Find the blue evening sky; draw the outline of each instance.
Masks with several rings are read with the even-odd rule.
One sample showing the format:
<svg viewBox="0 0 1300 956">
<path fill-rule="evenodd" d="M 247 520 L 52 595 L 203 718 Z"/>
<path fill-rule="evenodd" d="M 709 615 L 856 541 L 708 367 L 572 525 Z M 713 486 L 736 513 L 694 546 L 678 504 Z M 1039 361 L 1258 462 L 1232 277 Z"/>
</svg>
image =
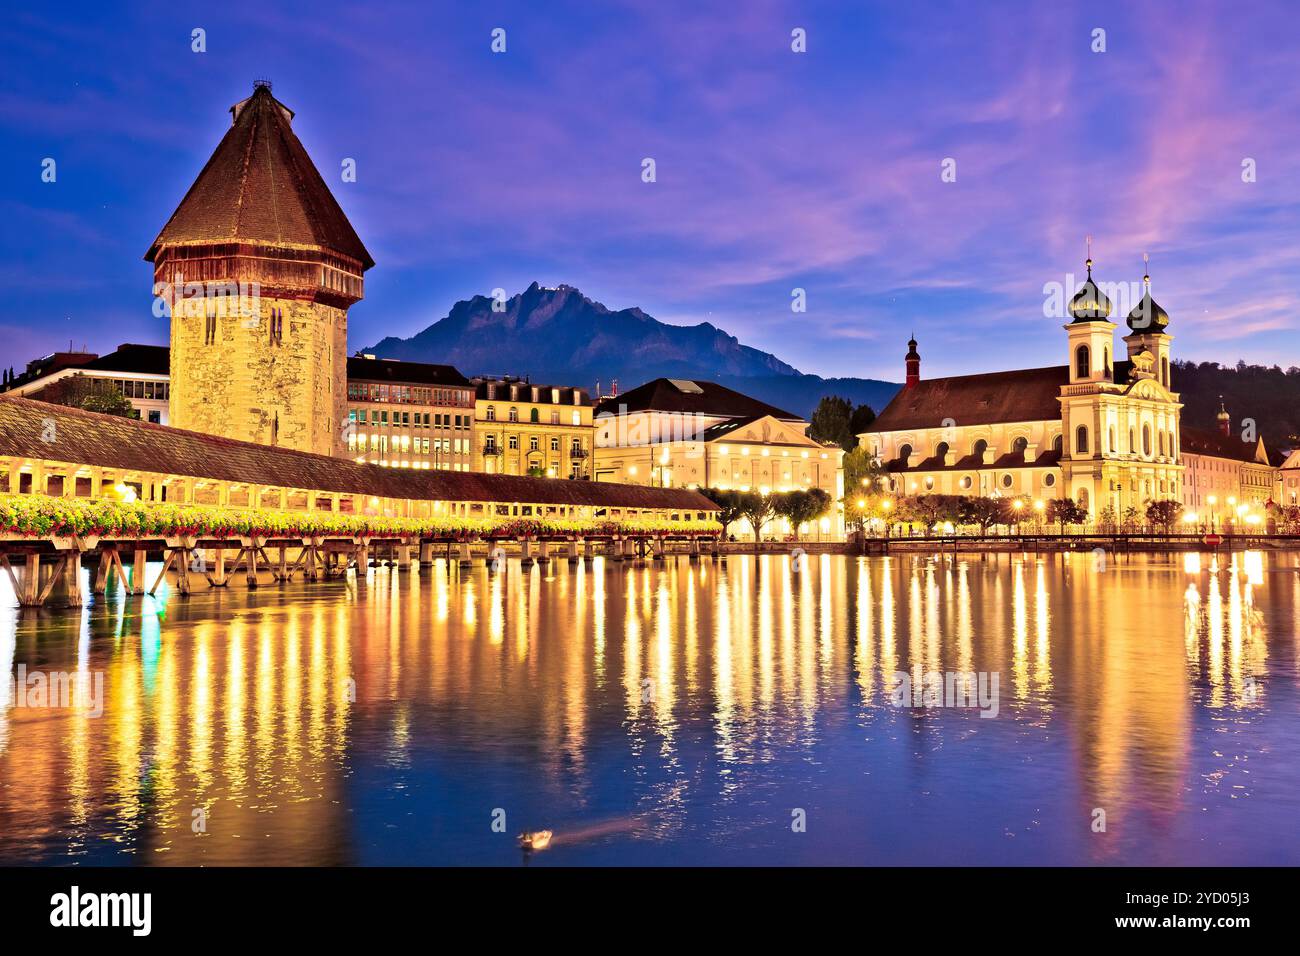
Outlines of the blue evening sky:
<svg viewBox="0 0 1300 956">
<path fill-rule="evenodd" d="M 916 330 L 928 375 L 1063 362 L 1060 319 L 1044 317 L 1044 285 L 1079 275 L 1090 234 L 1100 281 L 1138 281 L 1149 251 L 1155 296 L 1171 312 L 1176 357 L 1299 365 L 1300 28 L 1294 3 L 1043 2 L 737 3 L 668 2 L 232 3 L 26 4 L 9 8 L 0 29 L 0 330 L 7 367 L 73 342 L 103 352 L 124 341 L 166 342 L 165 322 L 151 315 L 151 269 L 141 258 L 229 124 L 227 109 L 264 76 L 297 116 L 294 127 L 377 262 L 350 317 L 352 348 L 420 330 L 470 294 L 568 282 L 612 308 L 635 306 L 673 324 L 708 320 L 809 372 L 901 379 L 907 333 Z M 791 313 L 791 289 L 807 290 L 808 312 Z M 791 52 L 793 28 L 807 30 L 807 53 Z M 506 30 L 507 52 L 491 53 L 491 30 Z M 356 159 L 357 182 L 340 182 L 342 160 Z M 193 28 L 206 30 L 206 53 L 190 52 Z M 643 158 L 656 160 L 657 183 L 641 182 Z M 40 181 L 44 158 L 57 160 L 57 182 Z M 956 182 L 941 181 L 941 163 L 956 160 Z M 1105 29 L 1105 52 L 1092 52 L 1094 29 Z M 1243 182 L 1242 162 L 1254 160 L 1255 182 Z"/>
</svg>

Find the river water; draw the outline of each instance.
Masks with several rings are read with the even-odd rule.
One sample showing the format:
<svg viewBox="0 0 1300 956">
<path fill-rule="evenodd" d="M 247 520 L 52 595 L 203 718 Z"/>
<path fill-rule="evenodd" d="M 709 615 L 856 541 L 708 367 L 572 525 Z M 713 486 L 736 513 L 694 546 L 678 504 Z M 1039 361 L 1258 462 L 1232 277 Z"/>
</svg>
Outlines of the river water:
<svg viewBox="0 0 1300 956">
<path fill-rule="evenodd" d="M 1295 555 L 1245 555 L 840 557 L 732 556 L 723 563 L 672 556 L 662 564 L 490 569 L 370 570 L 365 579 L 226 589 L 132 598 L 113 591 L 81 611 L 17 611 L 7 579 L 0 582 L 0 673 L 14 675 L 0 714 L 0 863 L 168 865 L 290 864 L 1300 864 L 1300 562 Z M 923 696 L 928 674 L 975 674 L 973 700 Z M 549 849 L 524 855 L 516 836 L 545 828 L 554 834 Z M 916 696 L 901 701 L 899 673 L 916 678 Z"/>
</svg>

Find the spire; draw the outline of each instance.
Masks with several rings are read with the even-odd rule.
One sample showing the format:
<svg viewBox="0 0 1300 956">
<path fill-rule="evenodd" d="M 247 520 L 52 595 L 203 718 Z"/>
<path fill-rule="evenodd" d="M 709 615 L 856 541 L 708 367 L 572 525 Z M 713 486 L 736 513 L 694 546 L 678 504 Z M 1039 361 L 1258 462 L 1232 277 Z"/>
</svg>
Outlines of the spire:
<svg viewBox="0 0 1300 956">
<path fill-rule="evenodd" d="M 1216 416 L 1216 421 L 1218 429 L 1223 436 L 1230 437 L 1231 433 L 1231 423 L 1230 416 L 1224 404 L 1222 395 L 1220 395 L 1220 409 Z"/>
<path fill-rule="evenodd" d="M 1144 253 L 1143 297 L 1126 318 L 1126 323 L 1133 332 L 1149 332 L 1160 333 L 1164 331 L 1169 321 L 1168 313 L 1152 298 L 1150 291 L 1149 255 Z"/>
<path fill-rule="evenodd" d="M 1086 261 L 1087 278 L 1070 301 L 1068 308 L 1074 322 L 1106 321 L 1111 313 L 1112 305 L 1109 299 L 1098 287 L 1091 276 L 1092 265 L 1091 248 L 1092 236 L 1087 237 L 1088 254 Z"/>
<path fill-rule="evenodd" d="M 273 97 L 269 81 L 255 82 L 252 95 L 230 108 L 233 123 L 144 258 L 153 263 L 164 246 L 237 242 L 330 252 L 359 262 L 362 272 L 375 264 L 292 129 L 293 112 Z"/>
</svg>

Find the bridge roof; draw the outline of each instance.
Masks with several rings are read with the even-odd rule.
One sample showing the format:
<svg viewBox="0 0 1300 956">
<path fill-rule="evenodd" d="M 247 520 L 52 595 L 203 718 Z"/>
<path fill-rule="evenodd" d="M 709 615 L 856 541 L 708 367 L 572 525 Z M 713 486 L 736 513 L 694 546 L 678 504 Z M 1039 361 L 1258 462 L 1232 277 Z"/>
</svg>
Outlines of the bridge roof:
<svg viewBox="0 0 1300 956">
<path fill-rule="evenodd" d="M 696 491 L 600 482 L 461 472 L 392 468 L 251 443 L 0 394 L 0 456 L 57 461 L 123 470 L 332 493 L 369 495 L 397 499 L 517 503 L 713 512 L 717 506 Z"/>
</svg>

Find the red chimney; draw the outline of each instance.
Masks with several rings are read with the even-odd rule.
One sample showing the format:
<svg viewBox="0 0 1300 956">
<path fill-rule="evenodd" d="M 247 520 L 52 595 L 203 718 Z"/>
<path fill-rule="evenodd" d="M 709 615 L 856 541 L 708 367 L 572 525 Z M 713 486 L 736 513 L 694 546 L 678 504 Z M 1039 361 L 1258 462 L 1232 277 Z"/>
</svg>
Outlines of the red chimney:
<svg viewBox="0 0 1300 956">
<path fill-rule="evenodd" d="M 920 382 L 920 357 L 917 351 L 917 342 L 913 337 L 909 342 L 909 350 L 905 358 L 906 375 L 905 388 L 911 388 Z"/>
</svg>

